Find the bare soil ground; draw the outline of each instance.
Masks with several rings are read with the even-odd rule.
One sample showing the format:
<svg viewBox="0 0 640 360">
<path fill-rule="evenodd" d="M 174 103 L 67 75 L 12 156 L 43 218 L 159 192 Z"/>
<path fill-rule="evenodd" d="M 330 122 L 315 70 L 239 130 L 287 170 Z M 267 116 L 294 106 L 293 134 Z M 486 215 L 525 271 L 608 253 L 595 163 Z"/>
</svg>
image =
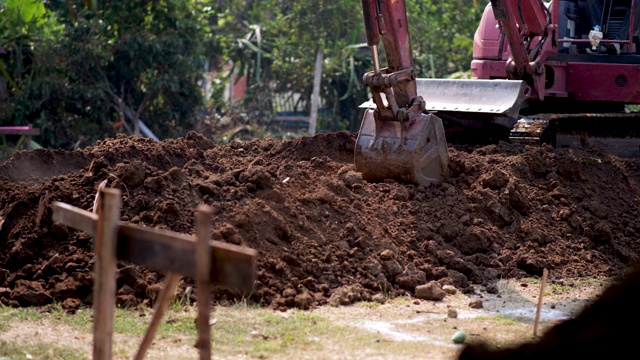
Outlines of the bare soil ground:
<svg viewBox="0 0 640 360">
<path fill-rule="evenodd" d="M 467 334 L 467 343 L 472 344 L 482 341 L 504 348 L 531 338 L 540 283 L 529 278 L 521 280 L 503 280 L 498 283 L 500 294 L 452 294 L 437 302 L 421 300 L 407 296 L 392 299 L 381 305 L 371 302 L 339 307 L 323 306 L 307 311 L 292 309 L 285 312 L 267 310 L 241 304 L 225 307 L 217 306 L 212 314 L 213 323 L 212 330 L 213 351 L 216 359 L 236 359 L 240 358 L 286 360 L 295 359 L 410 359 L 423 358 L 437 360 L 456 359 L 464 347 L 451 341 L 452 335 L 460 329 Z M 18 359 L 25 353 L 31 353 L 34 358 L 72 358 L 69 353 L 77 354 L 76 359 L 91 358 L 91 309 L 83 308 L 72 314 L 66 314 L 56 305 L 18 309 L 0 308 L 0 355 L 14 357 L 3 351 L 3 342 L 9 342 L 23 350 L 13 352 Z M 193 345 L 197 338 L 194 320 L 197 313 L 196 306 L 177 306 L 170 308 L 147 357 L 151 359 L 197 359 L 197 351 Z M 601 293 L 608 282 L 598 279 L 587 279 L 561 286 L 546 287 L 538 333 L 545 333 L 555 324 L 575 315 Z M 132 359 L 151 316 L 151 309 L 126 309 L 116 312 L 114 332 L 114 359 Z M 49 357 L 43 354 L 62 347 L 67 350 L 67 356 Z M 475 309 L 468 306 L 469 302 L 482 297 L 484 308 Z M 456 311 L 457 317 L 450 317 L 449 311 Z M 34 352 L 34 343 L 40 345 L 38 352 Z M 69 341 L 61 343 L 61 333 Z"/>
<path fill-rule="evenodd" d="M 98 184 L 105 180 L 123 192 L 122 221 L 188 233 L 194 232 L 194 208 L 202 202 L 215 208 L 213 239 L 251 247 L 258 251 L 258 280 L 251 301 L 277 309 L 297 308 L 306 309 L 329 303 L 343 305 L 381 294 L 392 296 L 414 293 L 416 286 L 432 281 L 452 285 L 468 295 L 480 290 L 495 293 L 497 279 L 540 276 L 544 267 L 551 271 L 553 283 L 579 277 L 616 276 L 636 262 L 640 253 L 638 210 L 640 163 L 637 159 L 623 159 L 594 151 L 519 146 L 504 144 L 481 147 L 450 147 L 450 177 L 441 184 L 427 187 L 393 182 L 367 183 L 352 166 L 355 133 L 339 132 L 283 141 L 269 139 L 217 145 L 193 131 L 187 137 L 159 142 L 148 139 L 122 136 L 77 151 L 45 150 L 21 151 L 0 165 L 0 302 L 12 306 L 44 305 L 55 301 L 70 309 L 91 303 L 92 269 L 91 237 L 52 222 L 51 203 L 59 200 L 84 209 L 91 209 Z M 163 275 L 152 270 L 120 263 L 118 275 L 118 305 L 128 307 L 151 301 L 158 291 Z M 234 292 L 220 289 L 214 297 L 220 305 L 236 299 Z"/>
</svg>

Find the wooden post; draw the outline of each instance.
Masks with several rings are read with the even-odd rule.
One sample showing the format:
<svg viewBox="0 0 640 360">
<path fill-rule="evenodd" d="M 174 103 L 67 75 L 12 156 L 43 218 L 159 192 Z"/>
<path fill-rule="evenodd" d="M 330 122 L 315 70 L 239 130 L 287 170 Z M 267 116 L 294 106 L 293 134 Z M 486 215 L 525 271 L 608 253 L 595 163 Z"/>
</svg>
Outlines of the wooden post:
<svg viewBox="0 0 640 360">
<path fill-rule="evenodd" d="M 103 189 L 100 195 L 102 199 L 98 208 L 98 217 L 94 250 L 95 257 L 94 272 L 94 288 L 92 301 L 94 309 L 94 335 L 93 360 L 110 360 L 112 355 L 113 321 L 116 292 L 116 254 L 117 238 L 120 216 L 121 194 L 119 189 Z"/>
<path fill-rule="evenodd" d="M 164 286 L 160 292 L 154 306 L 154 312 L 149 326 L 139 347 L 138 351 L 135 356 L 135 360 L 143 360 L 147 351 L 151 344 L 163 317 L 177 286 L 181 276 L 179 274 L 170 272 L 167 275 Z"/>
<path fill-rule="evenodd" d="M 313 88 L 311 99 L 311 108 L 310 113 L 309 126 L 308 130 L 311 136 L 315 136 L 316 132 L 317 114 L 319 105 L 320 97 L 320 89 L 322 72 L 323 52 L 322 47 L 319 47 L 316 56 L 314 77 Z"/>
<path fill-rule="evenodd" d="M 548 270 L 544 267 L 543 272 L 543 273 L 538 300 L 537 309 L 534 324 L 533 336 L 538 336 L 537 333 L 540 314 L 542 305 L 542 301 L 546 284 L 548 274 Z"/>
<path fill-rule="evenodd" d="M 207 206 L 198 207 L 196 215 L 196 237 L 169 231 L 131 225 L 119 221 L 120 191 L 116 189 L 102 189 L 97 204 L 97 214 L 55 201 L 53 208 L 53 220 L 94 235 L 95 270 L 94 289 L 94 359 L 105 360 L 112 357 L 113 318 L 115 305 L 116 285 L 116 258 L 169 273 L 164 287 L 155 306 L 153 318 L 135 358 L 141 360 L 150 346 L 181 275 L 194 278 L 197 287 L 198 315 L 197 321 L 198 339 L 196 343 L 201 359 L 211 359 L 210 308 L 210 283 L 214 282 L 220 285 L 246 292 L 252 292 L 256 278 L 256 251 L 235 245 L 209 240 L 213 210 Z"/>
<path fill-rule="evenodd" d="M 213 211 L 211 207 L 205 205 L 201 205 L 197 208 L 196 217 L 196 223 L 197 241 L 195 249 L 196 281 L 198 312 L 197 322 L 198 338 L 196 346 L 199 350 L 201 360 L 211 360 L 211 336 L 209 320 L 210 308 L 210 276 L 211 258 L 209 240 Z"/>
</svg>

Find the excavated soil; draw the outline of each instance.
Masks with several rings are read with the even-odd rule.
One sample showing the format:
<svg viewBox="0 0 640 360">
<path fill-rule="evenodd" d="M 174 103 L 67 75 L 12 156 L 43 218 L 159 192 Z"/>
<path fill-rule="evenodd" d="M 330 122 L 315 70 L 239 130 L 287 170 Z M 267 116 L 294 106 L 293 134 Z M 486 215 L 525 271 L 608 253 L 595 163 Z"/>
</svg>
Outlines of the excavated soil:
<svg viewBox="0 0 640 360">
<path fill-rule="evenodd" d="M 444 183 L 427 187 L 390 181 L 366 183 L 352 165 L 355 133 L 338 132 L 284 141 L 270 139 L 217 145 L 193 131 L 183 138 L 158 142 L 149 139 L 120 136 L 74 152 L 42 149 L 20 152 L 0 165 L 0 303 L 12 306 L 39 306 L 57 301 L 70 310 L 91 302 L 93 254 L 89 235 L 52 222 L 52 202 L 61 201 L 87 210 L 91 209 L 98 184 L 108 179 L 108 186 L 123 190 L 122 221 L 187 233 L 194 233 L 194 209 L 201 203 L 214 207 L 213 239 L 249 247 L 258 251 L 258 279 L 250 301 L 278 309 L 297 307 L 304 309 L 323 304 L 346 304 L 382 293 L 390 296 L 415 292 L 415 287 L 432 281 L 453 285 L 467 294 L 480 290 L 493 291 L 497 279 L 540 276 L 544 267 L 550 270 L 552 281 L 575 277 L 616 276 L 636 262 L 640 253 L 639 196 L 640 162 L 586 150 L 559 149 L 501 144 L 482 147 L 450 147 L 450 176 Z M 151 269 L 118 263 L 118 305 L 129 306 L 152 302 L 165 275 Z M 233 291 L 220 289 L 213 296 L 221 305 L 236 299 Z M 179 289 L 186 294 L 189 281 Z"/>
</svg>

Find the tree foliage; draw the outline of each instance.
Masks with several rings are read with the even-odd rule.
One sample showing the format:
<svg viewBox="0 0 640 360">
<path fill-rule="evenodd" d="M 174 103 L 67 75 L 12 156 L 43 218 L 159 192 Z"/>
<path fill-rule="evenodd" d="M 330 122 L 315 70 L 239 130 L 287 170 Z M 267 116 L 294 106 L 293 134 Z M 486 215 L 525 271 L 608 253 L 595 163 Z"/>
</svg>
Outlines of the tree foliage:
<svg viewBox="0 0 640 360">
<path fill-rule="evenodd" d="M 432 74 L 439 79 L 455 72 L 468 70 L 472 59 L 473 37 L 479 23 L 484 7 L 488 1 L 483 3 L 464 0 L 439 1 L 435 0 L 418 0 L 414 1 L 407 1 L 407 8 L 414 60 L 415 66 L 420 77 L 428 77 Z M 433 60 L 433 69 L 430 60 L 431 56 Z"/>
<path fill-rule="evenodd" d="M 369 50 L 364 45 L 361 3 L 353 0 L 146 0 L 136 1 L 112 0 L 0 0 L 0 124 L 33 124 L 43 130 L 44 145 L 70 148 L 92 144 L 94 140 L 122 132 L 139 134 L 139 118 L 161 137 L 177 136 L 193 127 L 204 101 L 199 84 L 206 63 L 217 72 L 231 61 L 239 73 L 248 75 L 250 97 L 244 107 L 254 106 L 268 113 L 274 113 L 272 96 L 280 94 L 301 94 L 288 110 L 308 112 L 317 50 L 321 49 L 324 55 L 321 94 L 323 108 L 319 120 L 319 131 L 347 129 L 357 130 L 361 114 L 357 106 L 367 98 L 367 91 L 361 83 L 361 75 L 372 68 Z M 438 2 L 434 0 L 407 0 L 414 60 L 419 76 L 444 77 L 453 72 L 468 69 L 471 57 L 473 34 L 480 18 L 482 4 L 461 0 Z"/>
<path fill-rule="evenodd" d="M 90 144 L 95 140 L 123 130 L 135 134 L 140 134 L 138 119 L 142 120 L 160 137 L 178 135 L 191 128 L 195 113 L 203 102 L 198 83 L 204 68 L 204 46 L 208 31 L 207 12 L 201 2 L 176 0 L 144 1 L 111 0 L 106 2 L 54 1 L 47 4 L 56 15 L 61 28 L 60 33 L 55 36 L 42 39 L 32 46 L 32 51 L 41 61 L 41 73 L 30 82 L 23 95 L 15 101 L 16 106 L 11 115 L 13 123 L 26 120 L 42 128 L 46 140 L 45 145 L 69 147 Z"/>
<path fill-rule="evenodd" d="M 0 112 L 0 124 L 9 123 L 9 119 L 14 111 L 21 111 L 17 108 L 14 100 L 21 98 L 34 78 L 38 75 L 40 68 L 39 63 L 40 59 L 35 56 L 34 49 L 42 40 L 55 35 L 60 29 L 51 13 L 46 10 L 42 2 L 34 0 L 0 0 L 0 56 Z M 18 125 L 26 123 L 20 116 L 14 123 Z"/>
<path fill-rule="evenodd" d="M 231 59 L 240 67 L 241 73 L 248 75 L 250 83 L 271 83 L 275 92 L 295 91 L 304 94 L 302 99 L 308 99 L 311 95 L 315 56 L 318 46 L 324 49 L 323 73 L 321 94 L 325 107 L 329 108 L 334 115 L 322 122 L 323 130 L 335 130 L 341 128 L 356 130 L 360 115 L 357 106 L 366 99 L 366 91 L 360 82 L 362 74 L 371 69 L 371 60 L 368 50 L 362 47 L 363 37 L 362 11 L 360 1 L 322 1 L 302 0 L 286 2 L 272 0 L 254 1 L 241 1 L 225 0 L 221 6 L 222 10 L 216 31 L 220 34 L 218 38 L 222 43 L 226 43 L 227 59 Z M 462 0 L 446 2 L 408 0 L 407 5 L 415 66 L 420 76 L 444 77 L 451 73 L 469 69 L 472 54 L 473 36 L 481 15 L 481 5 Z M 260 37 L 256 33 L 256 29 L 260 29 Z"/>
</svg>

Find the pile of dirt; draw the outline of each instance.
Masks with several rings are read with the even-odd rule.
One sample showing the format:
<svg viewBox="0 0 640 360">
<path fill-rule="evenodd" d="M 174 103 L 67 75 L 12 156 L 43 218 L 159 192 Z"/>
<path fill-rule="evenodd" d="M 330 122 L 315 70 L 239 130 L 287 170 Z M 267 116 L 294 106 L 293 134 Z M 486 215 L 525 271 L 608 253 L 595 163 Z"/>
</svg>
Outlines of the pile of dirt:
<svg viewBox="0 0 640 360">
<path fill-rule="evenodd" d="M 108 179 L 108 186 L 123 190 L 122 221 L 187 233 L 194 233 L 194 208 L 204 202 L 215 209 L 212 238 L 258 250 L 258 279 L 251 301 L 281 309 L 354 301 L 382 293 L 390 296 L 414 292 L 417 286 L 433 281 L 452 285 L 467 293 L 481 289 L 494 292 L 496 279 L 540 275 L 546 267 L 554 278 L 615 275 L 637 261 L 640 251 L 638 214 L 640 163 L 637 159 L 622 159 L 593 151 L 520 146 L 504 144 L 472 148 L 450 147 L 450 177 L 440 184 L 427 187 L 390 181 L 367 183 L 352 165 L 355 134 L 340 132 L 300 138 L 292 141 L 264 140 L 217 145 L 193 131 L 187 137 L 159 142 L 148 139 L 120 136 L 77 151 L 39 150 L 19 152 L 0 166 L 0 302 L 13 306 L 41 305 L 57 301 L 70 308 L 91 303 L 92 275 L 91 238 L 86 234 L 52 222 L 52 202 L 61 201 L 87 210 L 91 209 L 98 184 Z M 118 271 L 118 305 L 127 306 L 148 302 L 156 295 L 164 274 L 121 262 Z M 217 291 L 214 298 L 221 303 L 233 299 L 233 291 Z"/>
</svg>

